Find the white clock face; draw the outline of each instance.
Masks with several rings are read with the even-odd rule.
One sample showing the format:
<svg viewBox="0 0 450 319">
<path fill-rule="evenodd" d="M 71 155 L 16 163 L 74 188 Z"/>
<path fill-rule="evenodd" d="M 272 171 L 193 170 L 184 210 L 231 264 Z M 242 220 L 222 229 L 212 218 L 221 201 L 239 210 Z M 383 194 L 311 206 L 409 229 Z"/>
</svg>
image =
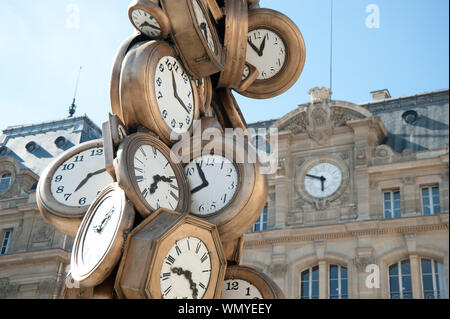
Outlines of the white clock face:
<svg viewBox="0 0 450 319">
<path fill-rule="evenodd" d="M 247 54 L 246 60 L 257 68 L 259 72 L 258 80 L 264 80 L 269 79 L 277 75 L 283 67 L 286 59 L 286 48 L 284 43 L 280 36 L 274 32 L 268 29 L 261 29 L 250 30 L 248 35 Z"/>
<path fill-rule="evenodd" d="M 136 9 L 131 13 L 131 17 L 134 24 L 137 28 L 139 30 L 147 36 L 151 38 L 161 36 L 161 27 L 157 20 L 152 15 L 145 11 L 141 9 Z"/>
<path fill-rule="evenodd" d="M 222 295 L 222 299 L 263 299 L 262 295 L 258 289 L 254 285 L 244 280 L 238 279 L 230 280 L 225 280 L 223 284 Z"/>
<path fill-rule="evenodd" d="M 113 182 L 112 177 L 107 172 L 105 168 L 105 161 L 103 149 L 102 147 L 99 148 L 92 148 L 81 152 L 73 156 L 62 164 L 53 175 L 51 183 L 51 192 L 54 198 L 60 203 L 67 206 L 76 207 L 90 205 L 105 187 Z"/>
<path fill-rule="evenodd" d="M 149 205 L 154 209 L 164 208 L 172 210 L 176 209 L 178 205 L 180 195 L 178 182 L 172 166 L 168 159 L 155 147 L 150 145 L 142 145 L 136 152 L 134 156 L 134 170 L 136 182 L 142 195 Z"/>
<path fill-rule="evenodd" d="M 116 232 L 117 226 L 120 222 L 121 211 L 121 200 L 119 192 L 110 192 L 101 202 L 97 207 L 90 220 L 87 224 L 82 235 L 81 245 L 78 251 L 79 256 L 77 265 L 82 268 L 78 269 L 77 273 L 86 274 L 96 267 L 105 255 L 114 239 Z"/>
<path fill-rule="evenodd" d="M 340 169 L 336 166 L 332 164 L 328 163 L 322 163 L 315 166 L 309 170 L 306 174 L 304 182 L 305 188 L 308 193 L 312 196 L 316 198 L 325 198 L 330 196 L 334 194 L 339 188 L 342 182 L 342 173 Z"/>
<path fill-rule="evenodd" d="M 209 285 L 211 273 L 211 260 L 207 246 L 200 239 L 193 237 L 186 237 L 177 242 L 170 250 L 166 256 L 163 263 L 160 274 L 160 286 L 162 295 L 164 299 L 201 299 L 204 295 Z"/>
<path fill-rule="evenodd" d="M 192 0 L 192 2 L 197 22 L 207 43 L 209 48 L 212 52 L 216 52 L 216 49 L 213 37 L 207 21 L 206 17 L 197 0 Z"/>
<path fill-rule="evenodd" d="M 181 62 L 172 56 L 167 56 L 160 59 L 155 72 L 155 80 L 154 87 L 158 105 L 162 117 L 166 123 L 175 133 L 180 134 L 186 133 L 191 127 L 194 117 L 194 101 L 193 90 L 190 79 Z"/>
<path fill-rule="evenodd" d="M 243 74 L 241 79 L 243 80 L 247 79 L 250 74 L 250 67 L 249 69 L 248 65 L 244 65 L 244 67 Z"/>
<path fill-rule="evenodd" d="M 231 161 L 224 157 L 217 155 L 206 155 L 198 158 L 186 166 L 185 170 L 191 190 L 191 213 L 204 216 L 213 214 L 219 211 L 227 205 L 233 198 L 238 188 L 239 182 L 239 177 L 237 167 Z"/>
</svg>

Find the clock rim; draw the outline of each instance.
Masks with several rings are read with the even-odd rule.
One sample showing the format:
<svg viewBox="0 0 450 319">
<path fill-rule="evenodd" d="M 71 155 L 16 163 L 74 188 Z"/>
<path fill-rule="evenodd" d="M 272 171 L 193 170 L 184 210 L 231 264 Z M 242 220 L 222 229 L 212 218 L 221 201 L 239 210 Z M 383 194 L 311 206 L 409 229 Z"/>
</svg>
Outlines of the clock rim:
<svg viewBox="0 0 450 319">
<path fill-rule="evenodd" d="M 296 83 L 303 71 L 306 59 L 306 50 L 303 35 L 295 23 L 287 16 L 275 10 L 266 8 L 254 8 L 248 10 L 249 28 L 249 33 L 259 28 L 269 29 L 277 34 L 283 41 L 285 45 L 286 53 L 285 63 L 277 75 L 269 79 L 263 80 L 256 80 L 244 91 L 237 90 L 238 93 L 246 97 L 258 99 L 266 99 L 275 97 L 280 95 L 288 90 Z"/>
<path fill-rule="evenodd" d="M 169 19 L 166 13 L 162 10 L 158 4 L 153 1 L 149 0 L 135 0 L 128 6 L 128 16 L 130 21 L 135 29 L 140 32 L 148 38 L 151 39 L 163 40 L 167 38 L 171 31 L 171 24 Z M 154 37 L 150 37 L 141 31 L 135 24 L 132 18 L 132 12 L 135 10 L 141 10 L 146 12 L 155 18 L 160 26 L 161 30 L 161 35 Z"/>
<path fill-rule="evenodd" d="M 181 164 L 174 163 L 171 158 L 171 150 L 162 141 L 148 133 L 137 133 L 127 136 L 120 146 L 117 152 L 117 157 L 114 164 L 118 185 L 123 188 L 128 198 L 132 201 L 140 215 L 145 218 L 151 215 L 158 210 L 150 206 L 142 195 L 138 185 L 135 180 L 134 165 L 134 156 L 137 150 L 143 145 L 155 146 L 163 155 L 170 164 L 176 177 L 179 189 L 179 199 L 177 207 L 173 210 L 183 213 L 187 211 L 190 203 L 190 192 L 188 188 L 187 180 L 184 174 L 184 170 Z"/>
<path fill-rule="evenodd" d="M 103 143 L 103 139 L 96 139 L 79 144 L 67 150 L 57 157 L 42 173 L 37 186 L 36 193 L 37 204 L 44 219 L 57 230 L 65 234 L 73 236 L 75 235 L 80 224 L 91 204 L 80 206 L 69 206 L 61 203 L 55 199 L 51 191 L 51 184 L 56 170 L 66 161 L 75 155 L 90 149 L 99 148 L 104 148 Z"/>
<path fill-rule="evenodd" d="M 173 57 L 188 72 L 185 65 L 178 57 L 173 47 L 165 41 L 150 41 L 131 51 L 126 56 L 122 70 L 122 77 L 120 85 L 121 104 L 126 106 L 124 112 L 124 123 L 130 128 L 136 129 L 140 124 L 156 134 L 168 145 L 173 145 L 176 141 L 171 140 L 172 131 L 174 136 L 180 136 L 187 133 L 192 135 L 193 127 L 193 122 L 199 118 L 199 99 L 197 87 L 193 79 L 189 78 L 193 98 L 194 108 L 191 125 L 185 133 L 175 133 L 171 127 L 166 123 L 162 117 L 155 91 L 155 80 L 156 70 L 161 59 L 167 56 Z"/>
<path fill-rule="evenodd" d="M 122 254 L 122 248 L 125 242 L 125 236 L 131 229 L 133 225 L 135 216 L 133 207 L 126 198 L 125 192 L 121 189 L 117 183 L 112 183 L 106 187 L 93 203 L 84 217 L 76 235 L 72 249 L 70 266 L 73 279 L 79 282 L 81 286 L 88 287 L 94 287 L 102 283 L 112 272 L 119 261 Z M 113 239 L 108 245 L 107 249 L 95 266 L 86 272 L 82 272 L 78 268 L 79 264 L 78 261 L 81 250 L 85 240 L 85 236 L 93 217 L 109 194 L 114 192 L 118 192 L 121 204 L 119 221 L 115 229 Z"/>
<path fill-rule="evenodd" d="M 253 268 L 247 266 L 237 265 L 228 266 L 225 276 L 224 281 L 238 279 L 243 280 L 256 287 L 264 299 L 285 299 L 284 294 L 280 288 L 270 277 L 263 273 Z"/>
</svg>

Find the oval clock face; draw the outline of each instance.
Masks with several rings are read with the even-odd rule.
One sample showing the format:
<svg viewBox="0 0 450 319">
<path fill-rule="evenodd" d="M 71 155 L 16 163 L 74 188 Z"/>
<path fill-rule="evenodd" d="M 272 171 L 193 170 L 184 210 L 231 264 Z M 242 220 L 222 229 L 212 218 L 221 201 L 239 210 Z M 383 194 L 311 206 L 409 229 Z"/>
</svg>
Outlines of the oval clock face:
<svg viewBox="0 0 450 319">
<path fill-rule="evenodd" d="M 152 15 L 141 9 L 136 9 L 131 12 L 131 17 L 134 24 L 140 31 L 146 35 L 151 38 L 155 38 L 161 36 L 161 27 L 157 20 Z"/>
<path fill-rule="evenodd" d="M 113 182 L 112 177 L 106 172 L 105 163 L 104 152 L 102 147 L 98 148 L 91 148 L 76 154 L 70 158 L 57 168 L 52 178 L 51 187 L 51 192 L 54 198 L 63 205 L 75 207 L 90 205 L 105 186 Z"/>
<path fill-rule="evenodd" d="M 231 161 L 224 157 L 217 155 L 206 155 L 198 158 L 185 167 L 185 171 L 191 188 L 191 213 L 204 216 L 213 214 L 221 210 L 232 200 L 238 188 L 239 182 L 239 176 L 237 168 Z"/>
<path fill-rule="evenodd" d="M 194 118 L 194 102 L 193 89 L 188 75 L 181 63 L 174 56 L 165 56 L 159 60 L 155 73 L 155 82 L 154 87 L 158 105 L 162 116 L 165 122 L 175 133 L 180 134 L 186 133 L 191 126 Z"/>
<path fill-rule="evenodd" d="M 286 58 L 286 48 L 284 43 L 278 34 L 268 29 L 259 28 L 251 31 L 249 31 L 248 38 L 247 55 L 246 59 L 258 69 L 259 73 L 257 80 L 264 80 L 269 79 L 277 75 L 284 66 Z"/>
<path fill-rule="evenodd" d="M 211 261 L 208 248 L 202 240 L 194 237 L 187 237 L 178 241 L 169 251 L 165 259 L 161 269 L 160 280 L 160 284 L 162 295 L 164 299 L 201 299 L 204 295 L 209 285 L 211 274 Z"/>
<path fill-rule="evenodd" d="M 332 164 L 328 163 L 321 163 L 311 168 L 306 174 L 304 182 L 305 188 L 308 193 L 312 196 L 316 198 L 324 198 L 328 197 L 332 195 L 338 190 L 342 183 L 343 176 L 341 170 L 336 166 Z"/>
<path fill-rule="evenodd" d="M 240 279 L 233 279 L 235 280 L 229 279 L 231 280 L 225 280 L 223 284 L 222 299 L 263 299 L 263 297 L 259 290 L 252 284 L 244 280 Z"/>
<path fill-rule="evenodd" d="M 215 53 L 216 49 L 214 41 L 213 36 L 210 29 L 205 15 L 197 0 L 192 0 L 192 2 L 197 22 L 207 43 L 210 50 Z"/>
</svg>

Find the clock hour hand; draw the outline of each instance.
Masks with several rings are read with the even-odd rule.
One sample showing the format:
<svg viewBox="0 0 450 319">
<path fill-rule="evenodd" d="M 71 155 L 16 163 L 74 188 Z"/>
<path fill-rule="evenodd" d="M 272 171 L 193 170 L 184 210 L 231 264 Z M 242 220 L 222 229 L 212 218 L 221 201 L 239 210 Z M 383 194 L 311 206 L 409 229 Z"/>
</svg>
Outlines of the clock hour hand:
<svg viewBox="0 0 450 319">
<path fill-rule="evenodd" d="M 311 178 L 321 180 L 322 182 L 323 176 L 319 176 L 321 177 L 317 176 L 308 174 L 306 176 Z"/>
<path fill-rule="evenodd" d="M 191 191 L 191 194 L 197 193 L 198 192 L 204 188 L 209 186 L 209 182 L 206 179 L 206 177 L 200 165 L 201 164 L 196 163 L 197 168 L 199 173 L 199 175 L 202 181 L 202 184 L 199 186 L 195 188 Z"/>
<path fill-rule="evenodd" d="M 205 22 L 204 22 L 200 24 L 200 28 L 203 32 L 205 36 L 206 41 L 208 41 L 207 25 Z"/>
<path fill-rule="evenodd" d="M 141 28 L 145 27 L 149 27 L 157 30 L 161 30 L 160 28 L 147 22 L 147 21 L 143 22 L 139 27 Z"/>
<path fill-rule="evenodd" d="M 180 276 L 183 275 L 188 281 L 189 279 L 190 289 L 192 290 L 193 294 L 193 299 L 197 299 L 198 293 L 197 285 L 193 282 L 192 277 L 192 272 L 191 272 L 187 270 L 186 271 L 181 268 L 174 267 L 174 268 L 171 269 L 172 272 Z"/>
<path fill-rule="evenodd" d="M 150 194 L 154 194 L 158 188 L 157 186 L 159 182 L 163 182 L 170 183 L 173 181 L 172 178 L 169 178 L 165 176 L 164 176 L 157 175 L 153 176 L 154 183 L 151 185 L 150 186 Z"/>
<path fill-rule="evenodd" d="M 186 111 L 188 113 L 190 113 L 188 109 L 181 98 L 178 95 L 177 91 L 177 87 L 175 77 L 173 70 L 172 71 L 172 81 L 174 96 L 180 104 Z"/>
<path fill-rule="evenodd" d="M 80 183 L 77 187 L 74 192 L 78 191 L 79 189 L 85 185 L 90 178 L 96 175 L 100 174 L 104 172 L 106 172 L 106 168 L 98 170 L 98 171 L 87 174 L 87 175 Z"/>
<path fill-rule="evenodd" d="M 252 42 L 250 38 L 248 40 L 248 43 L 251 47 L 258 55 L 259 56 L 261 56 L 260 53 L 259 47 L 258 49 L 255 44 Z"/>
<path fill-rule="evenodd" d="M 266 40 L 267 35 L 265 36 L 264 37 L 264 38 L 258 51 L 258 55 L 261 57 L 263 56 L 263 52 L 265 48 Z"/>
<path fill-rule="evenodd" d="M 114 213 L 115 209 L 114 206 L 105 216 L 105 217 L 99 225 L 93 227 L 94 231 L 98 233 L 101 233 L 104 228 L 111 218 L 113 213 Z"/>
</svg>

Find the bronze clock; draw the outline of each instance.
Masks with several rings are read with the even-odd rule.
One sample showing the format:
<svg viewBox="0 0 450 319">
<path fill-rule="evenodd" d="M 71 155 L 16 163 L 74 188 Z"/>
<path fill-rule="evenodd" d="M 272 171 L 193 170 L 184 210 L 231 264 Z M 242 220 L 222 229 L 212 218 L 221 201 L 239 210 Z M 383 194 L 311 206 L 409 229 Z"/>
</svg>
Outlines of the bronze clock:
<svg viewBox="0 0 450 319">
<path fill-rule="evenodd" d="M 159 7 L 159 0 L 135 0 L 129 7 L 128 12 L 129 18 L 134 27 L 143 34 L 152 39 L 163 39 L 167 38 L 171 30 L 170 22 L 169 19 L 163 10 Z"/>
</svg>

